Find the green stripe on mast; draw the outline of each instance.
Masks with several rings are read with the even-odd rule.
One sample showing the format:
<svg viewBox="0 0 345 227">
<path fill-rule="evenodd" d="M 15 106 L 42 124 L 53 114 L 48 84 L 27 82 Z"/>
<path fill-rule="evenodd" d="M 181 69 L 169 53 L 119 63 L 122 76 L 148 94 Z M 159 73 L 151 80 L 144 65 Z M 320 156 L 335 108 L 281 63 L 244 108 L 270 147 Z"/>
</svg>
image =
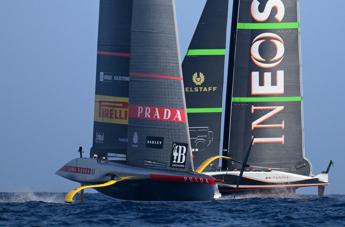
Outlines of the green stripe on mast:
<svg viewBox="0 0 345 227">
<path fill-rule="evenodd" d="M 187 56 L 225 56 L 226 52 L 226 49 L 189 49 L 187 53 Z"/>
<path fill-rule="evenodd" d="M 187 113 L 220 113 L 222 112 L 222 108 L 188 108 L 187 111 Z"/>
<path fill-rule="evenodd" d="M 303 101 L 303 97 L 295 96 L 297 97 L 234 97 L 232 98 L 232 102 L 237 103 L 244 103 L 261 102 L 299 102 Z"/>
<path fill-rule="evenodd" d="M 237 23 L 237 29 L 242 30 L 248 30 L 265 29 L 297 29 L 300 27 L 300 23 L 298 22 L 289 22 L 285 23 Z"/>
</svg>

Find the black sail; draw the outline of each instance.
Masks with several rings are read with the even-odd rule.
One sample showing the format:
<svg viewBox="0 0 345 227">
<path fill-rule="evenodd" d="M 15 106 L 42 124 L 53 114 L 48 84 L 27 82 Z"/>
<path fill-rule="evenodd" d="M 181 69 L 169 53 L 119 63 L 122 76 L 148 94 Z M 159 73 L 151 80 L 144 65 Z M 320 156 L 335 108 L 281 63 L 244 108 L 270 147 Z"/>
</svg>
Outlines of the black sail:
<svg viewBox="0 0 345 227">
<path fill-rule="evenodd" d="M 188 116 L 189 126 L 193 156 L 195 166 L 198 166 L 209 157 L 219 155 L 220 152 L 222 111 L 225 56 L 228 12 L 228 0 L 208 0 L 206 4 L 191 42 L 186 56 L 183 63 L 183 69 L 185 93 L 188 111 Z"/>
<path fill-rule="evenodd" d="M 174 0 L 133 0 L 133 10 L 131 40 L 130 82 L 129 93 L 129 115 L 128 148 L 128 164 L 142 167 L 175 170 L 176 171 L 193 171 L 193 164 L 191 158 L 191 153 L 185 102 L 183 90 L 183 81 L 179 57 Z"/>
<path fill-rule="evenodd" d="M 254 143 L 249 159 L 249 165 L 274 168 L 293 173 L 305 175 L 310 175 L 310 165 L 304 156 L 304 152 L 302 104 L 303 99 L 301 91 L 301 71 L 299 5 L 298 0 L 271 0 L 267 1 L 249 0 L 237 1 L 233 4 L 238 6 L 237 11 L 234 16 L 238 18 L 236 26 L 236 38 L 231 41 L 236 43 L 233 51 L 234 61 L 230 65 L 233 78 L 232 101 L 230 130 L 229 153 L 234 159 L 243 160 L 253 134 L 255 136 Z M 228 163 L 231 170 L 240 167 L 232 163 Z"/>
<path fill-rule="evenodd" d="M 93 145 L 91 152 L 91 156 L 97 154 L 100 156 L 106 156 L 111 160 L 119 160 L 125 161 L 126 157 L 127 143 L 128 105 L 129 69 L 130 32 L 132 13 L 132 0 L 100 0 L 99 21 L 98 47 L 97 60 L 96 93 L 95 103 Z"/>
</svg>

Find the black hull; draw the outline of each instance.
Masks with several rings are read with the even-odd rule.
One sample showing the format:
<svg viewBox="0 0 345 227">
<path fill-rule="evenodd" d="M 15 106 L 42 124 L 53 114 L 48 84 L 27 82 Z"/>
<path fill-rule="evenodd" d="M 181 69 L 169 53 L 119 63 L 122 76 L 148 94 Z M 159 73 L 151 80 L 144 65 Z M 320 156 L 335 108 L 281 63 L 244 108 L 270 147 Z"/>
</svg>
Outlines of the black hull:
<svg viewBox="0 0 345 227">
<path fill-rule="evenodd" d="M 198 184 L 186 182 L 155 181 L 147 179 L 140 180 L 132 180 L 120 182 L 116 184 L 109 187 L 96 189 L 98 191 L 108 196 L 118 199 L 124 200 L 147 201 L 208 201 L 214 199 L 214 193 L 216 185 L 206 184 Z"/>
</svg>

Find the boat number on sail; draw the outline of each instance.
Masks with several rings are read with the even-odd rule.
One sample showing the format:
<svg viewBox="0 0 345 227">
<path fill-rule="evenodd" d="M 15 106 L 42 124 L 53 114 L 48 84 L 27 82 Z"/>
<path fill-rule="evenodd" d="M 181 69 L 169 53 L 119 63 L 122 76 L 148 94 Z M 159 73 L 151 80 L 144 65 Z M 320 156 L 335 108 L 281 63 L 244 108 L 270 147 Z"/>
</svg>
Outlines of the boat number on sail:
<svg viewBox="0 0 345 227">
<path fill-rule="evenodd" d="M 250 51 L 252 61 L 257 67 L 257 69 L 253 69 L 251 73 L 251 96 L 263 95 L 266 96 L 285 95 L 284 78 L 285 70 L 276 69 L 283 62 L 285 51 L 285 43 L 283 38 L 277 34 L 269 32 L 263 32 L 254 37 Z M 258 23 L 267 22 L 273 14 L 276 22 L 282 22 L 285 16 L 285 8 L 284 3 L 280 0 L 269 0 L 262 11 L 262 2 L 257 0 L 253 0 L 251 4 L 251 16 L 257 24 Z M 262 124 L 285 110 L 285 106 L 270 106 L 252 105 L 251 112 L 253 114 L 260 111 L 271 111 L 252 122 L 252 130 L 259 129 L 279 128 L 284 131 L 285 125 L 284 119 L 282 122 L 274 124 Z M 259 143 L 272 143 L 285 144 L 285 136 L 280 134 L 279 137 L 259 138 L 255 138 L 253 142 L 254 144 Z M 272 59 L 266 59 L 260 54 L 260 50 L 268 46 L 262 45 L 265 43 L 272 43 L 276 50 Z M 276 81 L 275 86 L 273 83 L 273 73 L 268 71 L 275 71 Z M 263 77 L 263 84 L 260 83 L 260 77 Z"/>
<path fill-rule="evenodd" d="M 171 167 L 176 168 L 185 168 L 186 160 L 188 149 L 188 144 L 174 142 L 172 148 L 171 163 Z"/>
<path fill-rule="evenodd" d="M 147 148 L 162 149 L 164 144 L 164 137 L 157 137 L 151 136 L 147 136 L 146 139 L 146 146 Z"/>
</svg>

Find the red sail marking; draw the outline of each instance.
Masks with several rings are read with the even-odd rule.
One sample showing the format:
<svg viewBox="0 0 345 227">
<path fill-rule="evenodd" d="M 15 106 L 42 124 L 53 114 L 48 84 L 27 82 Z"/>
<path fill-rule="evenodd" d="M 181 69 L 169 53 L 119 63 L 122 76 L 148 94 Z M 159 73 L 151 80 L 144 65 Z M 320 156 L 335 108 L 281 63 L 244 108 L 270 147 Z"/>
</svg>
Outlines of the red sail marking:
<svg viewBox="0 0 345 227">
<path fill-rule="evenodd" d="M 139 73 L 132 72 L 128 74 L 131 76 L 146 77 L 150 78 L 163 79 L 176 80 L 180 81 L 184 79 L 180 76 L 173 76 L 167 75 L 155 74 Z"/>
<path fill-rule="evenodd" d="M 184 109 L 170 108 L 160 107 L 150 106 L 134 105 L 130 105 L 129 108 L 129 116 L 130 118 L 139 119 L 151 120 L 168 122 L 185 123 L 186 123 L 186 113 Z"/>
<path fill-rule="evenodd" d="M 149 175 L 151 180 L 160 181 L 166 181 L 175 182 L 188 183 L 205 184 L 209 184 L 213 185 L 216 184 L 217 180 L 214 178 L 199 177 L 187 176 L 166 175 L 155 174 L 151 174 Z"/>
<path fill-rule="evenodd" d="M 128 102 L 124 102 L 112 101 L 99 101 L 99 104 L 102 109 L 102 107 L 117 108 L 128 108 Z"/>
<path fill-rule="evenodd" d="M 116 52 L 102 51 L 98 51 L 97 54 L 103 56 L 108 56 L 123 57 L 129 57 L 130 55 L 129 53 L 121 52 Z"/>
<path fill-rule="evenodd" d="M 99 110 L 98 115 L 101 119 L 118 120 L 127 120 L 128 118 L 128 104 L 127 102 L 107 101 L 99 101 Z"/>
</svg>

